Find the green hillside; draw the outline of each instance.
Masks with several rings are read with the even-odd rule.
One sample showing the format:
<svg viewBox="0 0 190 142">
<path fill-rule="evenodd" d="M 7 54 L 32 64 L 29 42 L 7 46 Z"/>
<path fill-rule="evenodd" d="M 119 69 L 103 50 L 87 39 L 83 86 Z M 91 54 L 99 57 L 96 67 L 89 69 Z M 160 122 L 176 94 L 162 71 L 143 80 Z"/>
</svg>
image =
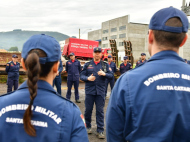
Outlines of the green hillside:
<svg viewBox="0 0 190 142">
<path fill-rule="evenodd" d="M 14 47 L 17 46 L 20 52 L 22 49 L 22 47 L 24 43 L 27 39 L 33 35 L 38 34 L 44 34 L 54 37 L 57 41 L 61 41 L 66 39 L 70 36 L 57 32 L 40 31 L 26 31 L 16 30 L 12 30 L 14 31 L 6 32 L 0 32 L 0 49 L 4 49 L 8 50 L 10 47 Z"/>
</svg>

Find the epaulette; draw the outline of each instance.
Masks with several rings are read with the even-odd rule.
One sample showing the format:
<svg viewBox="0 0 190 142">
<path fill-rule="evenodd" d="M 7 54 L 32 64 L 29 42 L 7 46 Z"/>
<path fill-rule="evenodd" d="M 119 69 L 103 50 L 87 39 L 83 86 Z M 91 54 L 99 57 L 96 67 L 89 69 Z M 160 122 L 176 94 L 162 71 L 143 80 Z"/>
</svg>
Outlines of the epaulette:
<svg viewBox="0 0 190 142">
<path fill-rule="evenodd" d="M 10 92 L 9 92 L 5 94 L 0 95 L 0 97 L 1 97 L 12 94 L 12 93 L 16 91 L 17 90 Z"/>
<path fill-rule="evenodd" d="M 90 65 L 91 61 L 89 61 L 85 63 L 87 67 Z"/>
<path fill-rule="evenodd" d="M 56 92 L 56 94 L 54 95 L 56 95 L 62 99 L 69 102 L 75 106 L 78 107 L 75 103 L 67 99 Z"/>
</svg>

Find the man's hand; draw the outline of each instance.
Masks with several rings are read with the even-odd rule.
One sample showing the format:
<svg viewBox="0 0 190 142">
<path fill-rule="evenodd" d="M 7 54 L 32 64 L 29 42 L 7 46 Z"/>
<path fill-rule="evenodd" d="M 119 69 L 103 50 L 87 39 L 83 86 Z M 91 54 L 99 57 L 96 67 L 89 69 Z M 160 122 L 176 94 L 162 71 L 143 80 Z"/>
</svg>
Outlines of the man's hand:
<svg viewBox="0 0 190 142">
<path fill-rule="evenodd" d="M 101 76 L 105 76 L 107 74 L 105 72 L 100 69 L 100 71 L 98 71 L 98 75 Z"/>
<path fill-rule="evenodd" d="M 94 81 L 96 79 L 95 75 L 94 77 L 92 73 L 91 76 L 88 77 L 88 81 Z"/>
</svg>

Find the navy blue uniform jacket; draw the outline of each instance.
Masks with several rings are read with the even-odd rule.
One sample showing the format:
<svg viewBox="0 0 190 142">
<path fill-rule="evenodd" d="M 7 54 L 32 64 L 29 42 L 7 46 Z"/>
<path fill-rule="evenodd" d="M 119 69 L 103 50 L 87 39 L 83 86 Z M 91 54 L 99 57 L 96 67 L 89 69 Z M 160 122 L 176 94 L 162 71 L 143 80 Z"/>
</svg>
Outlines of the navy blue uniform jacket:
<svg viewBox="0 0 190 142">
<path fill-rule="evenodd" d="M 18 80 L 19 79 L 19 75 L 20 63 L 16 62 L 16 66 L 13 61 L 11 61 L 7 63 L 6 67 L 6 71 L 8 74 L 8 78 L 14 80 Z"/>
<path fill-rule="evenodd" d="M 117 69 L 116 70 L 116 66 L 114 62 L 110 62 L 112 63 L 108 64 L 111 69 L 114 75 L 114 73 L 115 73 Z"/>
<path fill-rule="evenodd" d="M 109 69 L 109 68 L 108 64 L 104 62 L 104 63 L 106 66 L 106 76 L 99 76 L 97 72 L 101 70 L 99 69 L 103 70 L 103 68 L 101 64 L 101 62 L 96 65 L 93 60 L 89 62 L 84 65 L 83 69 L 80 74 L 80 79 L 83 81 L 85 81 L 85 94 L 92 95 L 105 95 L 105 80 L 106 78 L 110 78 L 110 80 L 113 76 L 113 74 Z M 96 77 L 95 81 L 89 81 L 87 80 L 88 78 L 91 74 Z"/>
<path fill-rule="evenodd" d="M 117 81 L 112 92 L 111 97 L 109 101 L 106 118 L 107 142 L 122 142 L 126 141 L 135 142 L 190 142 L 190 66 L 186 64 L 182 58 L 174 51 L 163 51 L 154 55 L 149 59 L 147 63 L 139 67 L 129 71 L 122 75 Z"/>
<path fill-rule="evenodd" d="M 60 96 L 56 92 L 50 84 L 44 81 L 38 80 L 38 86 L 37 95 L 34 101 L 33 106 L 33 111 L 32 122 L 36 130 L 37 137 L 32 137 L 27 134 L 24 129 L 23 123 L 23 119 L 24 113 L 30 101 L 30 95 L 28 89 L 26 81 L 20 86 L 18 90 L 9 94 L 0 96 L 0 142 L 88 142 L 88 138 L 85 126 L 79 108 L 75 104 Z"/>
<path fill-rule="evenodd" d="M 79 62 L 76 58 L 74 62 L 73 62 L 70 60 L 66 62 L 66 70 L 68 74 L 67 79 L 72 81 L 76 81 L 79 80 L 79 76 L 81 69 L 80 60 Z"/>
<path fill-rule="evenodd" d="M 122 64 L 121 62 L 120 67 L 120 73 L 122 74 L 126 72 L 131 69 L 132 69 L 132 65 L 129 63 L 127 63 L 126 67 L 123 62 Z"/>
<path fill-rule="evenodd" d="M 143 63 L 142 60 L 137 61 L 136 66 L 137 67 L 147 62 L 146 58 Z"/>
<path fill-rule="evenodd" d="M 59 78 L 63 69 L 62 61 L 60 59 L 59 69 L 58 67 L 59 74 L 60 75 L 55 77 L 58 78 Z"/>
</svg>

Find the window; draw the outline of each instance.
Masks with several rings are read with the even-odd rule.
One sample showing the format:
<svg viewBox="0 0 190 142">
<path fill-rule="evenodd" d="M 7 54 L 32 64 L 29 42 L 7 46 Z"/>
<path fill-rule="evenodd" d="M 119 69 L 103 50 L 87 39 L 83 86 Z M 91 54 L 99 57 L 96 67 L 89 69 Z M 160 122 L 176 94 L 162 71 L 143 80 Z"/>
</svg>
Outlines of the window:
<svg viewBox="0 0 190 142">
<path fill-rule="evenodd" d="M 119 38 L 125 38 L 126 37 L 126 33 L 122 34 L 121 35 L 120 33 Z"/>
<path fill-rule="evenodd" d="M 126 25 L 122 26 L 119 27 L 119 31 L 126 30 Z"/>
<path fill-rule="evenodd" d="M 110 54 L 111 54 L 111 50 L 107 50 L 107 53 Z"/>
<path fill-rule="evenodd" d="M 119 46 L 124 46 L 124 42 L 119 42 Z"/>
<path fill-rule="evenodd" d="M 107 37 L 103 37 L 102 40 L 104 41 L 108 39 Z"/>
<path fill-rule="evenodd" d="M 109 33 L 108 32 L 108 28 L 107 30 L 103 30 L 103 34 Z"/>
<path fill-rule="evenodd" d="M 113 35 L 112 34 L 111 39 L 117 39 L 117 35 Z"/>
<path fill-rule="evenodd" d="M 115 28 L 111 28 L 111 32 L 117 32 L 117 27 Z"/>
<path fill-rule="evenodd" d="M 108 47 L 108 44 L 104 44 L 102 45 L 103 47 L 104 48 Z"/>
</svg>

